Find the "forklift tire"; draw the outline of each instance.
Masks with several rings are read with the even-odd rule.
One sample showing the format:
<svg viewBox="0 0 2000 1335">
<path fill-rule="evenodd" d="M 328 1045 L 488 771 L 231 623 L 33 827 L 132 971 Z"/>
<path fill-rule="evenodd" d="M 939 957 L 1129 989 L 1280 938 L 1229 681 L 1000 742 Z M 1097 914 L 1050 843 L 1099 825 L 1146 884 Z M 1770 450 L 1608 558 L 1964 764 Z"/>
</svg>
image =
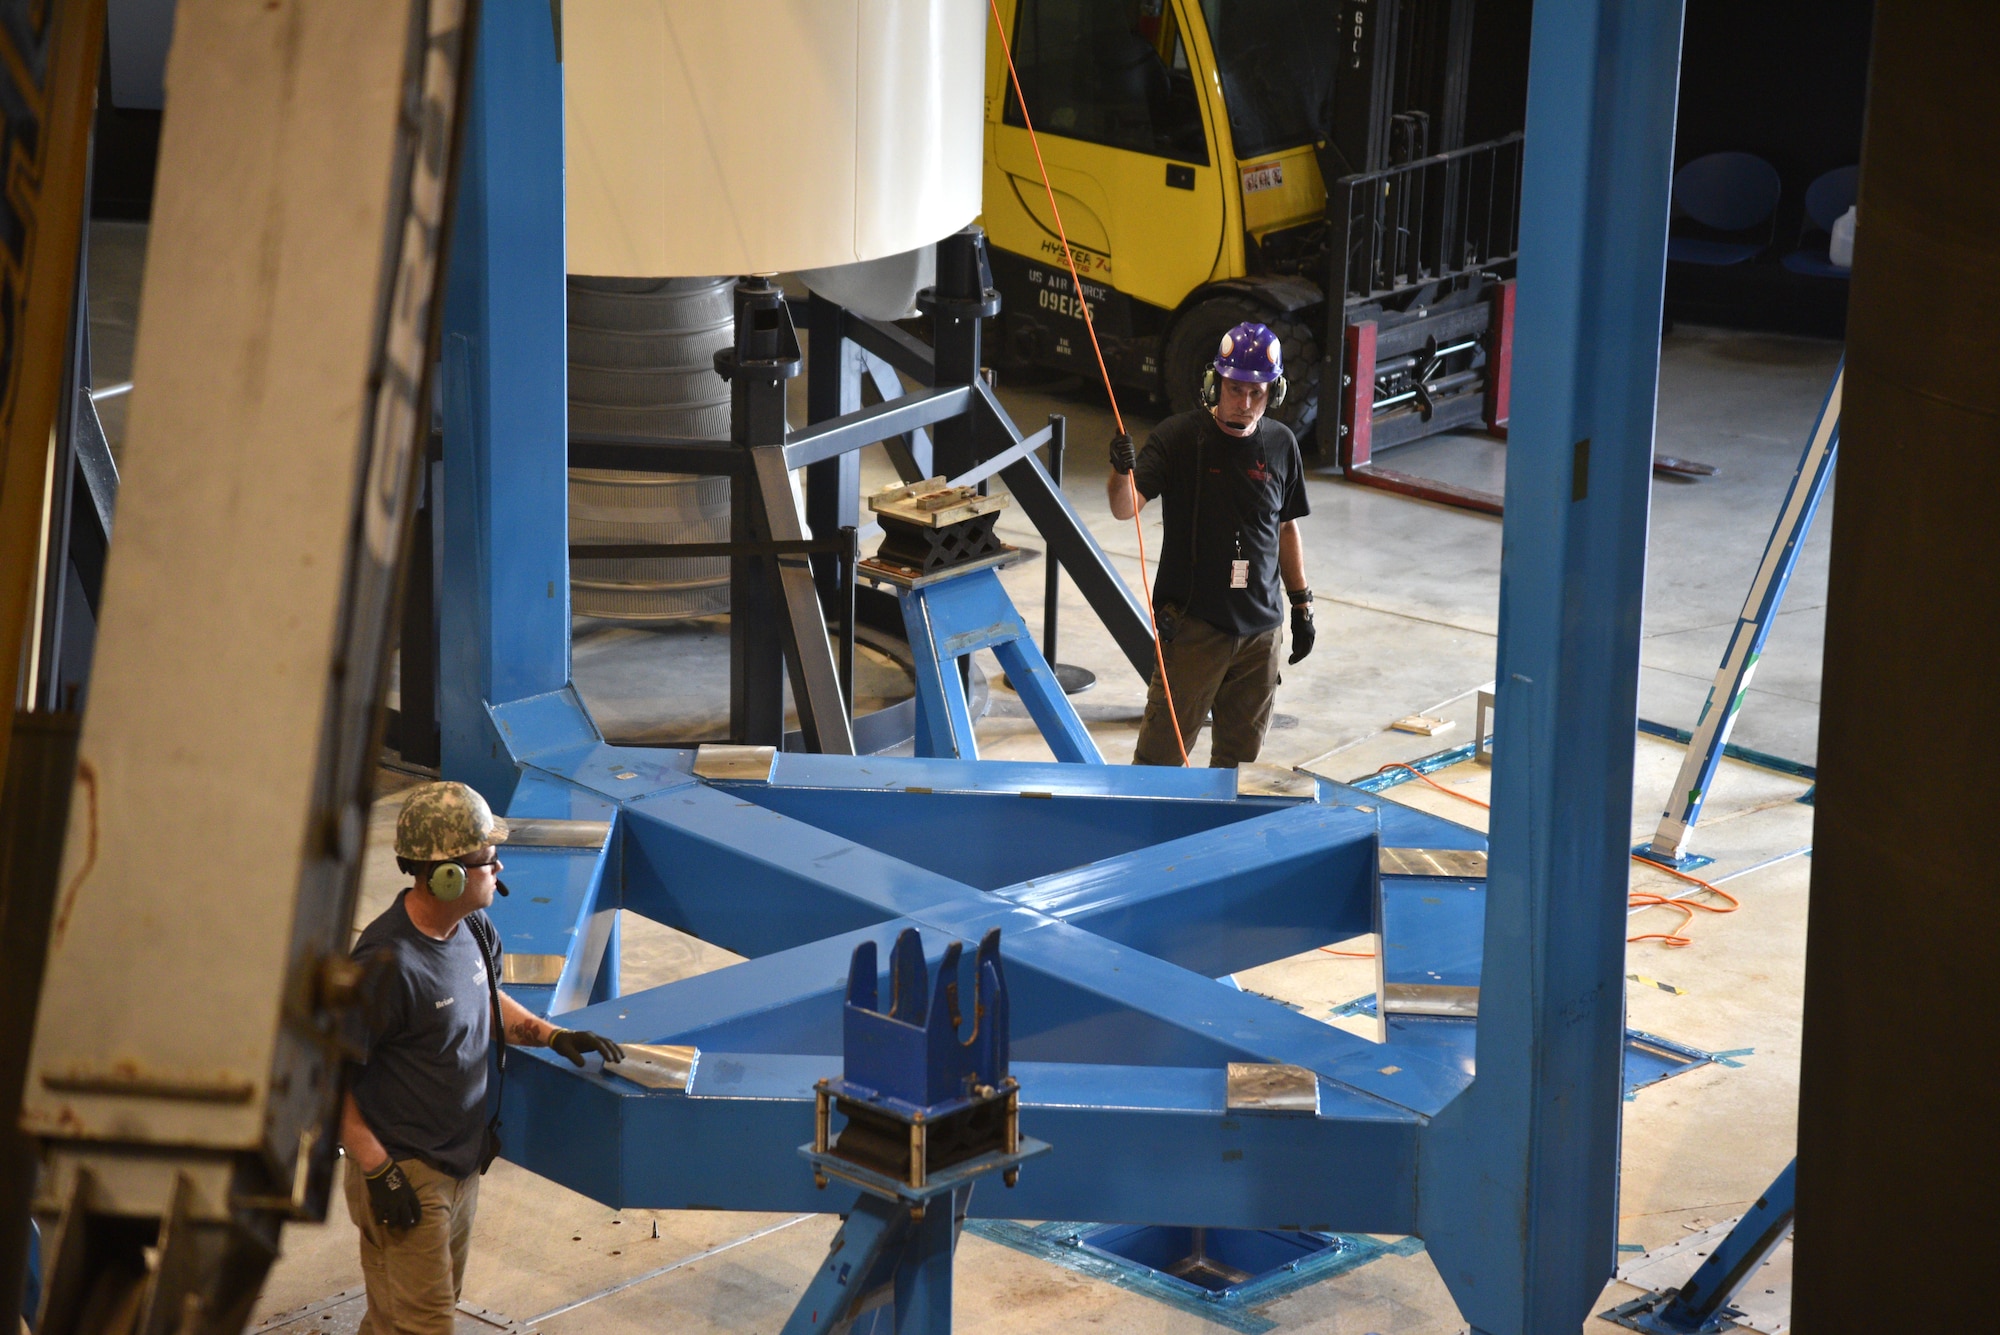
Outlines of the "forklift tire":
<svg viewBox="0 0 2000 1335">
<path fill-rule="evenodd" d="M 1222 334 L 1243 321 L 1258 321 L 1270 327 L 1280 340 L 1288 384 L 1285 403 L 1269 415 L 1292 430 L 1303 451 L 1311 451 L 1311 434 L 1317 415 L 1323 357 L 1308 325 L 1245 297 L 1229 295 L 1209 298 L 1185 310 L 1173 325 L 1166 342 L 1163 376 L 1168 403 L 1175 413 L 1199 407 L 1199 392 L 1203 374 L 1214 360 Z"/>
</svg>

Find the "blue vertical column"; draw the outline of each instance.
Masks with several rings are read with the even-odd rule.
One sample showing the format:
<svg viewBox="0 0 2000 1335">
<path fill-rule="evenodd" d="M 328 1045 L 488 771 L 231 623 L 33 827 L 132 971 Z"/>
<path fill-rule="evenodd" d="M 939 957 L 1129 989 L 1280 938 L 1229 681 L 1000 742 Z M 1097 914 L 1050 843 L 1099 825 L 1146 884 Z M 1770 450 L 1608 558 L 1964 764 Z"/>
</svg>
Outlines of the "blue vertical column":
<svg viewBox="0 0 2000 1335">
<path fill-rule="evenodd" d="M 1499 626 L 1498 687 L 1490 870 L 1474 1083 L 1427 1128 L 1419 1165 L 1421 1233 L 1464 1316 L 1484 1335 L 1575 1335 L 1614 1268 L 1620 1139 L 1623 973 L 1640 630 L 1683 0 L 1539 0 L 1534 11 L 1525 146 L 1514 406 L 1508 452 Z"/>
<path fill-rule="evenodd" d="M 514 772 L 489 723 L 485 708 L 557 690 L 568 683 L 567 437 L 562 79 L 550 6 L 543 0 L 489 0 L 481 7 L 471 107 L 464 146 L 447 280 L 443 344 L 444 496 L 440 671 L 443 772 L 502 797 L 511 787 Z"/>
</svg>

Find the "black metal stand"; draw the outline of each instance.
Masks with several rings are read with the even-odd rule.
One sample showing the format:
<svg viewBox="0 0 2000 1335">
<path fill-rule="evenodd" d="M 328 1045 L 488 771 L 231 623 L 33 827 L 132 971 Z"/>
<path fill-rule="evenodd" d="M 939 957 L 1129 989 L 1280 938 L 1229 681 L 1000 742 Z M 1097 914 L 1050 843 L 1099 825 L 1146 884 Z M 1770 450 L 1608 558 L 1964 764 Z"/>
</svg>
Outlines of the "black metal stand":
<svg viewBox="0 0 2000 1335">
<path fill-rule="evenodd" d="M 933 384 L 940 389 L 957 386 L 986 388 L 981 375 L 983 321 L 999 313 L 1000 299 L 993 286 L 981 229 L 971 227 L 937 243 L 936 285 L 918 294 L 917 308 L 931 318 L 933 334 Z M 950 478 L 972 469 L 980 459 L 977 422 L 968 414 L 938 422 L 932 447 L 935 471 Z"/>
<path fill-rule="evenodd" d="M 820 423 L 861 409 L 861 362 L 857 351 L 846 342 L 843 331 L 845 313 L 839 305 L 815 295 L 808 301 L 807 422 Z M 805 487 L 807 527 L 817 536 L 829 536 L 841 528 L 859 528 L 860 455 L 850 451 L 807 466 Z M 813 559 L 814 578 L 823 599 L 831 606 L 839 591 L 836 562 L 825 554 Z"/>
<path fill-rule="evenodd" d="M 938 285 L 918 297 L 933 319 L 935 348 L 896 325 L 866 319 L 818 297 L 791 304 L 764 279 L 747 279 L 738 285 L 736 346 L 717 355 L 717 368 L 732 384 L 731 441 L 572 433 L 570 467 L 729 476 L 732 486 L 732 524 L 729 544 L 589 546 L 588 556 L 731 556 L 731 739 L 740 742 L 783 746 L 783 672 L 789 664 L 805 749 L 853 752 L 858 727 L 869 751 L 910 737 L 908 702 L 851 723 L 853 643 L 860 627 L 901 626 L 896 598 L 880 589 L 855 586 L 856 540 L 842 532 L 859 528 L 859 449 L 881 442 L 906 483 L 941 474 L 955 485 L 975 485 L 998 475 L 1138 673 L 1149 677 L 1155 651 L 1146 613 L 1035 453 L 1060 427 L 1023 436 L 980 373 L 981 323 L 1000 308 L 988 276 L 982 229 L 971 227 L 939 242 Z M 785 385 L 805 364 L 810 423 L 798 431 L 785 429 Z M 799 524 L 788 473 L 805 469 L 807 525 Z M 815 354 L 808 364 L 801 356 L 794 318 L 806 321 Z M 1079 668 L 1057 671 L 1069 693 L 1095 680 Z M 828 640 L 829 623 L 844 619 L 838 661 Z M 863 382 L 872 384 L 883 402 L 861 407 Z M 905 393 L 899 376 L 921 386 Z"/>
<path fill-rule="evenodd" d="M 436 542 L 437 524 L 436 497 L 442 493 L 442 435 L 434 433 L 429 439 L 405 557 L 401 603 L 398 709 L 391 714 L 387 739 L 407 764 L 436 769 L 442 760 L 438 700 L 438 596 L 441 574 Z"/>
<path fill-rule="evenodd" d="M 786 439 L 785 384 L 803 369 L 798 340 L 784 296 L 764 278 L 751 277 L 736 285 L 736 345 L 715 354 L 715 366 L 732 389 L 732 440 L 745 461 L 732 486 L 732 545 L 740 551 L 752 543 L 774 544 L 765 554 L 731 556 L 732 736 L 749 744 L 783 745 L 783 695 L 778 662 L 790 670 L 794 701 L 808 750 L 821 753 L 854 754 L 853 732 L 807 551 L 782 552 L 775 544 L 801 543 L 807 539 L 792 494 Z M 771 653 L 774 639 L 782 653 Z"/>
<path fill-rule="evenodd" d="M 1076 695 L 1093 687 L 1097 680 L 1095 672 L 1078 665 L 1061 663 L 1057 658 L 1057 643 L 1061 564 L 1053 551 L 1045 553 L 1045 579 L 1043 653 L 1065 695 Z M 1066 419 L 1056 413 L 1049 416 L 1050 439 L 1048 468 L 1055 487 L 1060 491 L 1063 479 L 1066 444 Z"/>
</svg>

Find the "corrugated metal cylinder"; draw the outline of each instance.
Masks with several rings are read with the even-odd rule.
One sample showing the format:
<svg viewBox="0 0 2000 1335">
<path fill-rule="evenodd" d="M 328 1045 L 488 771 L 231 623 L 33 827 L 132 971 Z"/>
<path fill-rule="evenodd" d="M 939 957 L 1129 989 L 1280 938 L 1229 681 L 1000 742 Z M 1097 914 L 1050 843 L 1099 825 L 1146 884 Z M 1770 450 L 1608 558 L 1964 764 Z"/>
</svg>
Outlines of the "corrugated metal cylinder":
<svg viewBox="0 0 2000 1335">
<path fill-rule="evenodd" d="M 568 284 L 569 429 L 642 436 L 726 439 L 729 433 L 729 389 L 713 369 L 713 352 L 729 345 L 732 333 L 732 278 L 608 278 L 571 275 Z M 569 483 L 570 538 L 573 543 L 716 542 L 729 540 L 729 482 L 727 478 L 572 468 Z M 729 610 L 728 559 L 572 560 L 572 609 L 579 615 L 634 621 L 656 621 L 723 614 Z"/>
</svg>

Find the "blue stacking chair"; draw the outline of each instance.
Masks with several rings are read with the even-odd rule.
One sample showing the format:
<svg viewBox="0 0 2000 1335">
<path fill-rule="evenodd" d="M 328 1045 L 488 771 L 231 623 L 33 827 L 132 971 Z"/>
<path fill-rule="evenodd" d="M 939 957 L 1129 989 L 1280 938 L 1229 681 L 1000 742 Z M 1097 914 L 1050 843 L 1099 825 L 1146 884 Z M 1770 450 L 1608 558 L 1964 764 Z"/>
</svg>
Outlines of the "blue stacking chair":
<svg viewBox="0 0 2000 1335">
<path fill-rule="evenodd" d="M 1799 247 L 1780 261 L 1788 270 L 1806 275 L 1846 279 L 1850 270 L 1832 264 L 1827 256 L 1832 226 L 1856 200 L 1858 191 L 1858 166 L 1849 165 L 1828 171 L 1814 180 L 1805 192 Z M 1818 233 L 1817 239 L 1808 246 L 1806 239 L 1813 230 Z"/>
<path fill-rule="evenodd" d="M 1686 219 L 1719 236 L 1670 235 L 1667 258 L 1674 261 L 1710 266 L 1728 266 L 1748 261 L 1763 252 L 1775 237 L 1776 209 L 1782 187 L 1779 174 L 1771 164 L 1752 153 L 1720 152 L 1692 160 L 1676 172 L 1672 184 L 1672 211 L 1675 219 Z"/>
</svg>

